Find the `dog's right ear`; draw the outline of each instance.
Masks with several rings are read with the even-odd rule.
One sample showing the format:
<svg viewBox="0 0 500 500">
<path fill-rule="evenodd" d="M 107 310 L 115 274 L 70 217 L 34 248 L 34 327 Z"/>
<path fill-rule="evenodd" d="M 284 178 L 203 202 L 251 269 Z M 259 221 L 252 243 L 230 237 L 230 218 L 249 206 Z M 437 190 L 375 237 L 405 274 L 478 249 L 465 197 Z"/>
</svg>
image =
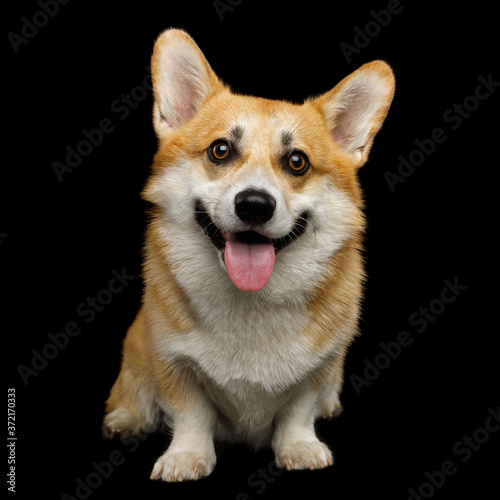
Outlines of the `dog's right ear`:
<svg viewBox="0 0 500 500">
<path fill-rule="evenodd" d="M 211 68 L 203 54 L 192 38 L 182 30 L 176 29 L 170 29 L 163 32 L 156 41 L 152 57 L 151 67 L 154 93 L 154 111 L 153 118 L 155 130 L 159 138 L 173 129 L 177 129 L 194 116 L 198 109 L 210 96 L 224 88 L 223 84 L 219 80 Z"/>
</svg>

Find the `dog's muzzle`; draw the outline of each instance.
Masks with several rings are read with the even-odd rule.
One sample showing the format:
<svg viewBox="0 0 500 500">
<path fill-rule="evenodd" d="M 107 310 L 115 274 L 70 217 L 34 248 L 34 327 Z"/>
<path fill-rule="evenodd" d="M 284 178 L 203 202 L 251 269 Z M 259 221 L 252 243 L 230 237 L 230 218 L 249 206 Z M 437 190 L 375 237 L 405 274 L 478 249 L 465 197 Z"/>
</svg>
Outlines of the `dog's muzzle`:
<svg viewBox="0 0 500 500">
<path fill-rule="evenodd" d="M 233 282 L 241 291 L 258 291 L 265 287 L 271 277 L 274 267 L 276 254 L 289 245 L 306 231 L 308 216 L 306 212 L 302 213 L 296 221 L 290 233 L 282 237 L 273 239 L 265 236 L 265 224 L 273 218 L 276 206 L 276 201 L 273 196 L 264 191 L 249 189 L 236 194 L 234 202 L 235 212 L 239 219 L 250 227 L 256 228 L 243 231 L 224 232 L 213 221 L 200 199 L 195 202 L 195 219 L 216 248 L 221 251 L 228 275 Z"/>
</svg>

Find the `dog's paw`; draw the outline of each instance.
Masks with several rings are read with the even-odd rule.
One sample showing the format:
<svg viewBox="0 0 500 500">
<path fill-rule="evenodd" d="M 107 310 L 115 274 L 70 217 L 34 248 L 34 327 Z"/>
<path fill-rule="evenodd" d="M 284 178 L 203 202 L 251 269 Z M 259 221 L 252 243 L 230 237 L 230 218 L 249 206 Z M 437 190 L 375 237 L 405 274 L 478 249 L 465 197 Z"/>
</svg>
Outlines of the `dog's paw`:
<svg viewBox="0 0 500 500">
<path fill-rule="evenodd" d="M 321 469 L 333 465 L 333 456 L 327 445 L 319 441 L 300 441 L 283 445 L 276 457 L 276 462 L 278 466 L 288 470 L 305 469 Z"/>
<path fill-rule="evenodd" d="M 338 417 L 342 413 L 343 409 L 342 405 L 338 402 L 333 402 L 325 400 L 321 403 L 319 417 L 325 419 L 332 419 Z"/>
<path fill-rule="evenodd" d="M 150 479 L 159 479 L 169 482 L 176 482 L 190 480 L 197 480 L 210 474 L 215 466 L 216 460 L 215 452 L 183 451 L 171 452 L 168 450 L 156 461 Z"/>
<path fill-rule="evenodd" d="M 118 408 L 106 415 L 104 421 L 103 430 L 105 437 L 112 438 L 119 433 L 124 438 L 128 438 L 141 432 L 140 424 L 136 416 L 129 410 L 125 408 Z"/>
<path fill-rule="evenodd" d="M 329 419 L 335 418 L 341 414 L 343 409 L 337 392 L 333 392 L 320 403 L 319 416 L 317 412 L 317 414 L 320 418 Z"/>
</svg>

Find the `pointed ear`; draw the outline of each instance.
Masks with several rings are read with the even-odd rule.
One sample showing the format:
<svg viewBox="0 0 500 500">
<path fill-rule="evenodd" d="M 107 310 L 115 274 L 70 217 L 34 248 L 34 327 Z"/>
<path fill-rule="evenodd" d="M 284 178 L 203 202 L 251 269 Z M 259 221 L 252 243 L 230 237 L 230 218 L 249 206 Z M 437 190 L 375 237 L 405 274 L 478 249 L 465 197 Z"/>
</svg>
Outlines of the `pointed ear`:
<svg viewBox="0 0 500 500">
<path fill-rule="evenodd" d="M 180 127 L 192 117 L 203 103 L 212 95 L 223 88 L 223 85 L 218 79 L 201 51 L 191 37 L 182 30 L 170 29 L 163 32 L 156 41 L 151 64 L 154 94 L 154 108 L 153 119 L 156 132 L 159 137 L 172 130 Z"/>
<path fill-rule="evenodd" d="M 330 91 L 321 96 L 312 102 L 324 115 L 332 137 L 342 151 L 350 155 L 358 168 L 366 162 L 374 137 L 380 128 L 391 104 L 395 88 L 394 74 L 388 64 L 382 61 L 374 61 L 363 66 L 343 80 Z"/>
</svg>

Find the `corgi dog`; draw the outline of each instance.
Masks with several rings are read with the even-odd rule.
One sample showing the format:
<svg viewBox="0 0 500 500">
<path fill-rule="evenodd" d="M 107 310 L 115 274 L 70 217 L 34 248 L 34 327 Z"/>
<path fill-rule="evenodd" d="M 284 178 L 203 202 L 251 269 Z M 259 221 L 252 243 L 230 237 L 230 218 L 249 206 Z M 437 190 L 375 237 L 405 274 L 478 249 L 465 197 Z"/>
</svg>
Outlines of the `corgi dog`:
<svg viewBox="0 0 500 500">
<path fill-rule="evenodd" d="M 215 441 L 246 443 L 255 449 L 271 446 L 278 466 L 287 469 L 319 469 L 333 464 L 332 452 L 315 434 L 315 419 L 332 417 L 341 410 L 339 398 L 345 354 L 357 333 L 363 282 L 362 241 L 365 226 L 362 195 L 356 172 L 367 160 L 373 141 L 387 113 L 394 94 L 394 77 L 390 66 L 379 60 L 364 65 L 323 95 L 298 104 L 236 94 L 217 77 L 193 39 L 182 30 L 170 29 L 161 34 L 155 44 L 151 64 L 154 94 L 153 123 L 160 144 L 142 195 L 152 206 L 145 239 L 143 304 L 124 341 L 121 369 L 107 401 L 104 428 L 107 435 L 131 435 L 168 428 L 173 435 L 169 447 L 153 466 L 151 478 L 167 481 L 195 480 L 210 474 L 216 464 Z"/>
</svg>

